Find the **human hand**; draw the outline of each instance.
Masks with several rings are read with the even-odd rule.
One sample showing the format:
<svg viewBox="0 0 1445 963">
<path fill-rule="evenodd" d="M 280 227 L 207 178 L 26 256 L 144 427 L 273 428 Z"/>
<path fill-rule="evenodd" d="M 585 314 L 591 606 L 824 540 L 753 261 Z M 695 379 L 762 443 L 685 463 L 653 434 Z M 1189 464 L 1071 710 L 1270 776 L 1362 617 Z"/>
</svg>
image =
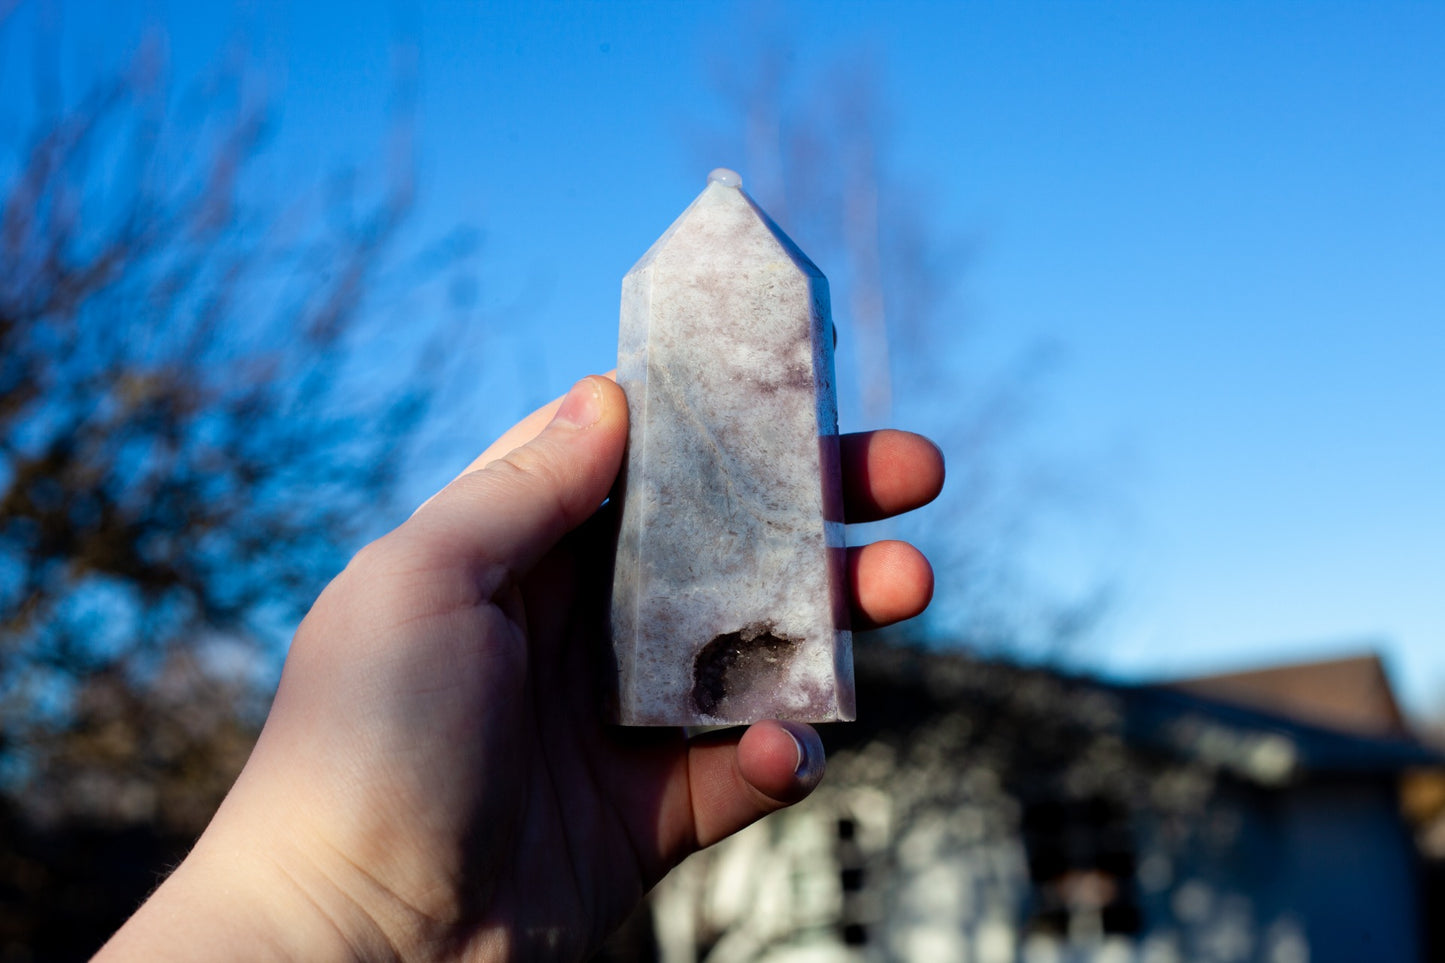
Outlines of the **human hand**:
<svg viewBox="0 0 1445 963">
<path fill-rule="evenodd" d="M 619 470 L 627 430 L 625 398 L 613 382 L 593 376 L 507 433 L 399 528 L 362 550 L 323 593 L 297 633 L 271 713 L 249 763 L 194 851 L 104 951 L 121 957 L 360 959 L 581 959 L 598 946 L 670 867 L 693 852 L 806 795 L 823 775 L 823 746 L 811 726 L 774 722 L 688 740 L 682 731 L 603 726 L 595 682 L 605 633 L 611 527 L 601 506 Z M 887 517 L 931 501 L 942 485 L 942 458 L 930 442 L 905 432 L 877 432 L 844 438 L 845 502 L 850 522 Z M 932 573 L 922 555 L 902 542 L 882 542 L 849 552 L 855 626 L 881 626 L 920 613 L 931 595 Z"/>
</svg>

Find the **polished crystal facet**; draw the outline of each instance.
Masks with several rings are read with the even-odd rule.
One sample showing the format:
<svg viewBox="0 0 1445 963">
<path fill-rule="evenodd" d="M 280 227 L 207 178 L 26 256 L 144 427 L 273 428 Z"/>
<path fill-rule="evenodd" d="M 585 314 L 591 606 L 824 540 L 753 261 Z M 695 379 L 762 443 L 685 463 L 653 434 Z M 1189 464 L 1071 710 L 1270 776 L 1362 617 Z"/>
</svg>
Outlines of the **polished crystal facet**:
<svg viewBox="0 0 1445 963">
<path fill-rule="evenodd" d="M 832 332 L 826 278 L 744 192 L 737 174 L 718 169 L 704 190 L 623 279 L 617 379 L 627 393 L 631 421 L 611 608 L 615 674 L 610 718 L 631 725 L 702 725 L 752 722 L 766 717 L 818 722 L 854 718 L 854 699 L 847 605 Z"/>
</svg>

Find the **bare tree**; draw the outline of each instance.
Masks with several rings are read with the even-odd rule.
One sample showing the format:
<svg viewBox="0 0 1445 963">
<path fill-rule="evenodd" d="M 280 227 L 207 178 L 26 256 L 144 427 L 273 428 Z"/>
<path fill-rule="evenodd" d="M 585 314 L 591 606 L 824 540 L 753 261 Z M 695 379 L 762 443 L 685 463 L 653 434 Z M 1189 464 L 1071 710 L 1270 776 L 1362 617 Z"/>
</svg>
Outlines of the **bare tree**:
<svg viewBox="0 0 1445 963">
<path fill-rule="evenodd" d="M 23 893 L 22 904 L 0 906 L 0 943 L 15 936 L 16 920 L 51 919 L 56 933 L 102 933 L 116 922 L 101 911 L 78 925 L 62 895 L 76 884 L 56 862 L 80 828 L 144 829 L 173 847 L 200 829 L 243 761 L 265 708 L 288 630 L 359 539 L 390 520 L 388 501 L 437 372 L 438 324 L 397 332 L 376 308 L 407 295 L 422 280 L 461 265 L 467 242 L 460 234 L 412 258 L 397 253 L 397 236 L 412 204 L 408 52 L 401 49 L 390 158 L 383 170 L 340 174 L 322 191 L 277 190 L 256 174 L 273 115 L 260 75 L 240 61 L 223 63 L 177 98 L 166 85 L 162 42 L 151 42 L 121 74 L 103 79 L 68 108 L 43 95 L 32 134 L 0 146 L 15 156 L 0 192 L 0 824 L 38 849 L 0 859 L 0 876 Z M 138 893 L 116 896 L 123 914 Z M 90 865 L 89 879 L 105 880 L 103 866 Z"/>
<path fill-rule="evenodd" d="M 895 163 L 893 127 L 883 98 L 887 83 L 880 60 L 865 47 L 841 51 L 831 66 L 811 71 L 801 66 L 789 37 L 763 23 L 758 32 L 767 39 L 736 55 L 715 57 L 712 70 L 729 125 L 699 138 L 708 163 L 733 162 L 743 169 L 747 188 L 828 274 L 839 335 L 840 383 L 855 386 L 840 399 L 845 421 L 864 428 L 888 425 L 897 415 L 939 440 L 949 458 L 949 482 L 939 507 L 929 510 L 925 530 L 900 523 L 935 559 L 942 604 L 934 608 L 932 638 L 992 651 L 1052 652 L 1088 630 L 1100 614 L 1106 595 L 1055 598 L 1031 579 L 1024 560 L 1033 528 L 1074 484 L 1049 458 L 1033 455 L 1024 444 L 1040 380 L 1053 358 L 1046 345 L 1027 346 L 1012 363 L 995 370 L 975 361 L 969 320 L 956 296 L 971 259 L 971 242 L 957 230 L 939 224 L 926 186 Z"/>
</svg>

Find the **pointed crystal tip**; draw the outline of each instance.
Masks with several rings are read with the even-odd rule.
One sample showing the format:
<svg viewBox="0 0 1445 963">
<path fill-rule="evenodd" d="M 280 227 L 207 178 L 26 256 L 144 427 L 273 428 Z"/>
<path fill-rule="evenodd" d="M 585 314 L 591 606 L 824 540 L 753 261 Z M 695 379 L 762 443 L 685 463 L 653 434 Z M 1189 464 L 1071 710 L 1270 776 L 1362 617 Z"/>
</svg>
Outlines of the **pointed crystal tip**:
<svg viewBox="0 0 1445 963">
<path fill-rule="evenodd" d="M 710 184 L 715 183 L 721 186 L 727 187 L 740 188 L 742 184 L 741 176 L 733 170 L 725 168 L 717 168 L 710 172 L 707 179 Z"/>
</svg>

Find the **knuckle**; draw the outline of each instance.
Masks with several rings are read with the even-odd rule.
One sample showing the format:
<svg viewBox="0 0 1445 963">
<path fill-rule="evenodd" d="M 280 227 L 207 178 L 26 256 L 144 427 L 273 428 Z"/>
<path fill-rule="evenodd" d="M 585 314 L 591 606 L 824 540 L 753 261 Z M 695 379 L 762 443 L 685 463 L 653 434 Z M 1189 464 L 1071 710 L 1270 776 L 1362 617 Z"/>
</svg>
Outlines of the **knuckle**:
<svg viewBox="0 0 1445 963">
<path fill-rule="evenodd" d="M 491 480 L 501 484 L 514 485 L 524 490 L 529 497 L 543 499 L 547 512 L 561 519 L 572 519 L 576 513 L 572 503 L 575 499 L 569 498 L 574 486 L 565 469 L 534 444 L 517 449 L 484 470 L 483 475 L 495 469 L 497 473 Z"/>
</svg>

